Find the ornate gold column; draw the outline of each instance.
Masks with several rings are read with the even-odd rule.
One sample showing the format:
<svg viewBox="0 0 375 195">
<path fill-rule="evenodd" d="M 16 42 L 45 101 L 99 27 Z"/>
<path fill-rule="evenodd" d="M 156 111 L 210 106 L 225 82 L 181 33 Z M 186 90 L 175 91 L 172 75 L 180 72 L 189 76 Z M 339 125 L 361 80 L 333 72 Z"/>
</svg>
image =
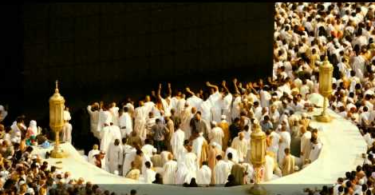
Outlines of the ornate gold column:
<svg viewBox="0 0 375 195">
<path fill-rule="evenodd" d="M 63 151 L 59 148 L 59 134 L 62 129 L 64 125 L 64 112 L 65 104 L 64 106 L 65 101 L 64 97 L 60 95 L 58 87 L 58 81 L 56 81 L 56 85 L 55 92 L 51 97 L 49 101 L 50 111 L 50 124 L 49 122 L 50 127 L 55 133 L 55 143 L 54 148 L 51 152 L 51 157 L 54 158 L 61 158 L 65 157 L 65 155 Z"/>
<path fill-rule="evenodd" d="M 316 120 L 320 122 L 330 122 L 332 119 L 326 112 L 328 105 L 328 98 L 331 96 L 332 92 L 332 83 L 333 67 L 328 60 L 328 57 L 326 56 L 322 66 L 319 67 L 319 92 L 323 97 L 324 98 L 323 105 L 323 110 L 321 114 L 322 115 L 316 116 Z"/>
<path fill-rule="evenodd" d="M 254 168 L 255 176 L 254 180 L 255 184 L 251 188 L 249 192 L 251 193 L 249 194 L 257 194 L 261 195 L 266 194 L 266 190 L 262 187 L 258 185 L 261 181 L 261 172 L 260 172 L 262 167 L 265 163 L 266 147 L 266 137 L 265 133 L 261 130 L 259 123 L 254 123 L 253 127 L 253 131 L 251 135 L 251 149 L 250 160 Z"/>
</svg>

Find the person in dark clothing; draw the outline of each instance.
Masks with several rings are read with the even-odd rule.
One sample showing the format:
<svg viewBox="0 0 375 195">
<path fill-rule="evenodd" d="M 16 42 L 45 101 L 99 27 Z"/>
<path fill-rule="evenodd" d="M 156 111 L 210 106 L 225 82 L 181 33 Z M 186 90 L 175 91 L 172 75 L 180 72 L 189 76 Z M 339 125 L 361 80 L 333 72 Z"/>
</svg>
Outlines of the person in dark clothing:
<svg viewBox="0 0 375 195">
<path fill-rule="evenodd" d="M 163 184 L 163 182 L 162 175 L 159 173 L 158 172 L 155 176 L 155 181 L 154 179 L 153 184 Z"/>
<path fill-rule="evenodd" d="M 192 134 L 198 134 L 202 132 L 205 134 L 207 131 L 207 126 L 205 122 L 201 119 L 201 112 L 198 111 L 195 115 L 194 118 L 192 118 L 190 122 L 190 126 L 192 131 Z"/>
<path fill-rule="evenodd" d="M 228 181 L 225 185 L 225 187 L 227 187 L 236 186 L 235 179 L 234 175 L 230 174 L 228 177 Z"/>
<path fill-rule="evenodd" d="M 240 120 L 239 118 L 235 118 L 234 121 L 229 127 L 231 137 L 230 140 L 234 139 L 238 134 L 240 131 Z"/>
<path fill-rule="evenodd" d="M 152 128 L 154 143 L 155 148 L 157 149 L 157 153 L 159 154 L 164 148 L 164 143 L 165 137 L 168 132 L 168 130 L 164 124 L 162 123 L 160 119 L 156 119 L 156 123 Z"/>
<path fill-rule="evenodd" d="M 197 185 L 196 180 L 195 178 L 192 178 L 190 183 L 189 186 L 190 187 L 198 187 L 198 183 Z"/>
</svg>

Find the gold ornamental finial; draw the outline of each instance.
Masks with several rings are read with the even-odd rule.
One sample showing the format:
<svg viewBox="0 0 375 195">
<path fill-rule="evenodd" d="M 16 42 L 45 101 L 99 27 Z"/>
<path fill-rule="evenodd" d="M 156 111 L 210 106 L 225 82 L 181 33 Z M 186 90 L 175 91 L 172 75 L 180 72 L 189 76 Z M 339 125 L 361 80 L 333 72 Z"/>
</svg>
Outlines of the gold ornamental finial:
<svg viewBox="0 0 375 195">
<path fill-rule="evenodd" d="M 55 89 L 55 93 L 59 93 L 58 84 L 58 80 L 55 81 L 56 88 Z"/>
<path fill-rule="evenodd" d="M 328 62 L 328 56 L 326 54 L 324 61 L 327 62 Z"/>
</svg>

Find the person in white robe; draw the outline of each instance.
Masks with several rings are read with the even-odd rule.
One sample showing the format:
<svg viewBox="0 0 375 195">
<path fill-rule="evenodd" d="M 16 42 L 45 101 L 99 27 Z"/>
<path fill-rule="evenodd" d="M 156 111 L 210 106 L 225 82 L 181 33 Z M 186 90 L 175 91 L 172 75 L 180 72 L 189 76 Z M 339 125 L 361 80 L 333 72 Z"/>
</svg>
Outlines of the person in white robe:
<svg viewBox="0 0 375 195">
<path fill-rule="evenodd" d="M 228 160 L 228 158 L 227 158 L 229 153 L 231 153 L 233 158 L 232 161 L 235 163 L 239 163 L 239 158 L 238 151 L 235 149 L 231 147 L 229 147 L 226 149 L 225 156 L 225 160 Z"/>
<path fill-rule="evenodd" d="M 30 136 L 36 136 L 38 135 L 38 131 L 37 122 L 35 120 L 31 120 L 29 124 L 28 131 Z"/>
<path fill-rule="evenodd" d="M 175 184 L 180 185 L 181 185 L 185 183 L 190 183 L 190 182 L 193 177 L 192 173 L 188 170 L 187 166 L 182 162 L 180 162 L 177 167 L 178 167 L 176 174 L 175 180 Z"/>
<path fill-rule="evenodd" d="M 89 151 L 88 156 L 88 162 L 95 165 L 95 155 L 96 155 L 100 153 L 99 146 L 96 144 L 94 144 L 92 150 Z"/>
<path fill-rule="evenodd" d="M 309 131 L 307 131 L 306 127 L 302 126 L 300 130 L 302 135 L 301 138 L 300 153 L 300 157 L 303 163 L 305 162 L 305 160 L 309 158 L 310 150 L 310 146 L 311 132 Z"/>
<path fill-rule="evenodd" d="M 224 80 L 222 83 L 222 85 L 225 90 L 226 95 L 223 97 L 222 102 L 222 114 L 225 115 L 228 120 L 228 122 L 231 122 L 231 107 L 233 99 L 233 95 L 231 94 L 226 85 L 226 81 Z"/>
<path fill-rule="evenodd" d="M 214 120 L 212 123 L 212 128 L 209 135 L 210 142 L 214 142 L 218 143 L 222 148 L 222 141 L 224 137 L 224 133 L 223 129 L 220 128 Z"/>
<path fill-rule="evenodd" d="M 240 132 L 237 137 L 236 136 L 232 142 L 232 143 L 231 147 L 236 150 L 237 150 L 238 154 L 238 158 L 239 162 L 244 162 L 245 158 L 247 154 L 247 146 L 250 144 L 248 144 L 246 139 L 244 139 L 244 133 L 242 132 Z"/>
<path fill-rule="evenodd" d="M 135 107 L 134 116 L 134 130 L 141 138 L 141 139 L 145 140 L 147 135 L 146 124 L 146 120 L 148 116 L 148 111 L 147 113 L 148 108 L 145 106 L 143 101 L 140 101 L 140 106 L 136 108 Z"/>
<path fill-rule="evenodd" d="M 117 173 L 118 174 L 120 170 L 121 167 L 122 169 L 123 158 L 123 154 L 122 147 L 121 147 L 119 139 L 115 139 L 114 143 L 112 143 L 108 149 L 108 152 L 106 156 L 107 158 L 107 163 L 109 172 L 113 174 Z"/>
<path fill-rule="evenodd" d="M 172 137 L 170 142 L 172 149 L 173 154 L 175 158 L 179 161 L 180 161 L 183 153 L 184 147 L 185 133 L 179 128 L 180 124 L 180 122 L 176 122 L 175 126 L 178 127 L 177 131 L 175 131 Z"/>
<path fill-rule="evenodd" d="M 97 130 L 99 135 L 100 135 L 102 130 L 104 129 L 106 125 L 110 125 L 111 122 L 112 124 L 112 117 L 110 112 L 108 111 L 106 106 L 103 106 L 103 104 L 101 101 L 100 107 L 101 107 L 99 111 L 98 127 Z"/>
<path fill-rule="evenodd" d="M 274 177 L 274 170 L 276 166 L 275 162 L 276 162 L 274 158 L 270 155 L 275 155 L 273 154 L 269 154 L 271 153 L 267 152 L 265 158 L 265 163 L 264 168 L 265 166 L 264 181 L 266 182 L 272 180 Z"/>
<path fill-rule="evenodd" d="M 21 130 L 26 130 L 27 128 L 24 123 L 24 119 L 21 117 L 17 117 L 16 122 L 15 120 L 11 126 L 11 139 L 15 138 L 17 134 L 21 133 Z"/>
<path fill-rule="evenodd" d="M 118 120 L 119 118 L 119 109 L 120 111 L 119 107 L 117 107 L 115 102 L 114 101 L 111 105 L 111 109 L 110 107 L 109 111 L 111 115 L 113 124 L 117 126 L 119 126 Z"/>
<path fill-rule="evenodd" d="M 177 169 L 178 169 L 177 165 L 178 165 L 176 161 L 173 160 L 173 156 L 174 155 L 170 154 L 168 156 L 168 161 L 164 164 L 163 169 L 163 184 L 175 184 L 175 180 Z"/>
<path fill-rule="evenodd" d="M 321 142 L 317 139 L 314 137 L 312 137 L 311 140 L 311 150 L 309 155 L 309 159 L 311 162 L 311 163 L 315 161 L 319 157 L 320 153 L 320 152 L 322 148 L 323 147 Z"/>
<path fill-rule="evenodd" d="M 271 99 L 271 95 L 268 91 L 267 89 L 261 89 L 259 94 L 260 96 L 260 103 L 261 107 L 267 107 L 269 106 L 269 102 Z"/>
<path fill-rule="evenodd" d="M 196 155 L 197 159 L 197 168 L 200 167 L 200 164 L 202 160 L 201 161 L 202 153 L 203 146 L 206 141 L 207 144 L 207 142 L 203 136 L 201 132 L 198 137 L 192 141 L 192 150 L 195 155 Z M 207 159 L 203 159 L 203 161 L 205 160 Z"/>
<path fill-rule="evenodd" d="M 99 110 L 98 112 L 99 106 L 99 104 L 97 103 L 92 104 L 94 105 L 88 105 L 87 110 L 90 116 L 90 129 L 93 134 L 96 138 L 99 138 L 98 130 L 99 114 Z"/>
<path fill-rule="evenodd" d="M 145 172 L 142 172 L 143 178 L 144 178 L 144 182 L 148 184 L 152 184 L 152 183 L 155 179 L 156 173 L 152 168 L 152 166 L 150 162 L 151 161 L 148 161 L 144 163 L 146 167 L 146 168 Z"/>
<path fill-rule="evenodd" d="M 64 124 L 62 131 L 62 140 L 63 142 L 67 142 L 71 144 L 72 142 L 72 127 L 71 122 L 70 124 L 68 120 L 66 120 L 65 119 Z"/>
<path fill-rule="evenodd" d="M 187 97 L 186 103 L 192 107 L 194 107 L 198 110 L 201 111 L 200 105 L 204 102 L 203 101 L 200 97 L 196 96 L 200 94 L 196 94 L 190 90 L 191 89 L 187 87 L 186 90 L 187 94 L 188 93 L 192 95 L 188 98 Z"/>
<path fill-rule="evenodd" d="M 190 146 L 188 146 L 187 149 L 187 153 L 184 155 L 183 162 L 186 166 L 192 177 L 196 178 L 197 171 L 198 169 L 197 164 L 198 166 L 197 156 L 193 151 L 192 147 Z"/>
<path fill-rule="evenodd" d="M 181 113 L 181 128 L 185 133 L 185 137 L 188 138 L 190 137 L 192 132 L 191 131 L 190 122 L 193 116 L 192 111 L 192 107 L 190 106 L 186 103 L 184 109 Z"/>
<path fill-rule="evenodd" d="M 227 162 L 223 160 L 222 159 L 221 155 L 219 155 L 216 157 L 218 162 L 216 164 L 213 171 L 214 172 L 215 182 L 216 185 L 222 185 L 226 183 L 231 170 Z"/>
<path fill-rule="evenodd" d="M 143 147 L 141 149 L 145 156 L 146 154 L 150 159 L 157 151 L 157 149 L 151 144 L 151 140 L 147 139 L 145 141 L 145 145 L 143 145 Z"/>
<path fill-rule="evenodd" d="M 211 109 L 212 105 L 210 100 L 208 99 L 203 102 L 202 102 L 200 106 L 201 110 L 200 110 L 202 114 L 201 113 L 202 119 L 204 119 L 206 121 L 212 121 L 212 116 Z"/>
<path fill-rule="evenodd" d="M 212 171 L 208 166 L 206 160 L 204 163 L 203 161 L 202 167 L 198 170 L 197 177 L 197 183 L 200 185 L 205 186 L 209 186 L 211 182 L 212 172 Z"/>
<path fill-rule="evenodd" d="M 212 116 L 212 120 L 218 123 L 221 121 L 221 117 L 223 108 L 222 99 L 222 94 L 219 92 L 218 87 L 218 86 L 210 84 L 209 82 L 206 82 L 206 85 L 214 90 L 215 92 L 208 97 L 210 98 L 208 98 L 212 106 L 211 109 Z"/>
<path fill-rule="evenodd" d="M 112 126 L 108 125 L 109 126 L 105 126 L 100 133 L 101 140 L 100 141 L 100 148 L 103 152 L 107 153 L 109 147 L 112 142 L 117 138 L 117 139 L 121 139 L 121 132 L 116 133 L 116 128 L 112 128 Z M 119 133 L 120 135 L 120 137 L 116 136 L 115 135 Z"/>
<path fill-rule="evenodd" d="M 119 112 L 119 119 L 118 121 L 121 132 L 123 138 L 126 137 L 130 136 L 130 135 L 133 130 L 133 122 L 131 116 L 128 111 L 128 109 L 129 108 L 125 107 Z"/>
<path fill-rule="evenodd" d="M 137 154 L 137 149 L 133 147 L 129 148 L 127 148 L 129 149 L 125 151 L 124 150 L 125 154 L 123 165 L 123 172 L 122 172 L 125 176 L 131 168 L 131 162 L 133 162 Z"/>
<path fill-rule="evenodd" d="M 151 99 L 149 95 L 148 94 L 145 98 L 145 102 L 144 105 L 146 108 L 146 113 L 149 113 L 154 111 L 155 103 L 151 101 Z"/>
<path fill-rule="evenodd" d="M 285 151 L 283 151 L 287 148 L 290 148 L 291 140 L 291 136 L 289 132 L 287 131 L 285 126 L 282 126 L 280 134 L 280 140 L 278 154 L 278 160 L 279 166 L 281 165 L 283 160 L 285 156 Z"/>
</svg>

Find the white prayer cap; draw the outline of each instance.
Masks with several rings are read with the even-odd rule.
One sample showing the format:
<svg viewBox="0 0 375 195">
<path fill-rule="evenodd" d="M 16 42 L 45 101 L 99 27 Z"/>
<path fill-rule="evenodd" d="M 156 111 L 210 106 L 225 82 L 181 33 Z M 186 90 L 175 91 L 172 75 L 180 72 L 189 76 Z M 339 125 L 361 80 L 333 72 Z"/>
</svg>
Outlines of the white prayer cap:
<svg viewBox="0 0 375 195">
<path fill-rule="evenodd" d="M 33 188 L 28 188 L 27 191 L 28 194 L 34 195 L 35 193 Z"/>
<path fill-rule="evenodd" d="M 215 121 L 210 122 L 212 123 L 212 125 L 216 126 L 217 124 L 217 122 Z"/>
<path fill-rule="evenodd" d="M 226 119 L 226 115 L 221 115 L 221 119 L 224 120 Z"/>
<path fill-rule="evenodd" d="M 3 105 L 0 105 L 0 111 L 4 111 L 4 109 Z"/>
<path fill-rule="evenodd" d="M 0 177 L 5 178 L 7 177 L 9 173 L 6 171 L 1 171 L 0 173 Z"/>
<path fill-rule="evenodd" d="M 20 186 L 24 184 L 25 184 L 27 183 L 23 180 L 22 179 L 19 183 Z"/>
<path fill-rule="evenodd" d="M 302 117 L 305 118 L 309 117 L 308 116 L 306 113 L 302 113 Z"/>
<path fill-rule="evenodd" d="M 217 147 L 218 145 L 218 143 L 214 141 L 209 144 L 212 146 Z"/>
<path fill-rule="evenodd" d="M 69 111 L 64 111 L 64 120 L 69 121 L 71 120 L 71 116 Z"/>
</svg>

